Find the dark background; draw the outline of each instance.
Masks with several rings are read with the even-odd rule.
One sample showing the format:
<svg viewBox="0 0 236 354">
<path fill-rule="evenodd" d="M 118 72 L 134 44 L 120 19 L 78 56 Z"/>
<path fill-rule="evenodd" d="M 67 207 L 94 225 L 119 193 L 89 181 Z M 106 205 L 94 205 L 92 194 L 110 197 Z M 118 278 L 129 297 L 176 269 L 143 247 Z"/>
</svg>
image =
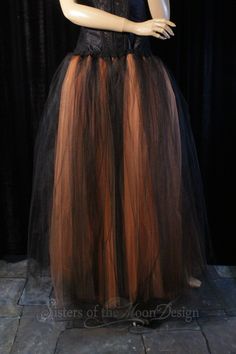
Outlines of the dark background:
<svg viewBox="0 0 236 354">
<path fill-rule="evenodd" d="M 233 192 L 235 192 L 234 158 L 235 136 L 234 130 L 236 90 L 235 45 L 235 31 L 234 24 L 236 5 L 236 0 L 219 1 L 215 0 L 171 0 L 171 18 L 177 25 L 175 38 L 168 41 L 153 40 L 153 50 L 160 55 L 174 74 L 189 105 L 193 129 L 199 156 L 205 191 L 211 235 L 217 262 L 219 264 L 236 264 L 236 257 L 233 245 L 235 234 L 234 225 L 235 221 Z M 33 145 L 40 117 L 53 74 L 67 52 L 74 49 L 80 28 L 69 22 L 62 14 L 58 0 L 10 0 L 5 2 L 2 14 L 0 38 L 1 114 L 0 212 L 1 258 L 15 259 L 15 256 L 26 255 L 27 243 L 27 229 L 32 177 Z"/>
</svg>

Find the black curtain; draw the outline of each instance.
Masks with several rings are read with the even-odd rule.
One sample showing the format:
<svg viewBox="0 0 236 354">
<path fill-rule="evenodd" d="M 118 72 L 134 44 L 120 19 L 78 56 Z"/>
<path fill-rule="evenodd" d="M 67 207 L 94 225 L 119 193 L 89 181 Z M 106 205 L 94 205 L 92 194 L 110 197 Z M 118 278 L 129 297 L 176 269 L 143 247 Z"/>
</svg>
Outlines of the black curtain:
<svg viewBox="0 0 236 354">
<path fill-rule="evenodd" d="M 171 0 L 171 19 L 177 24 L 175 39 L 164 41 L 152 40 L 153 50 L 162 57 L 175 76 L 189 105 L 193 131 L 195 136 L 203 178 L 211 233 L 217 264 L 236 264 L 236 257 L 233 251 L 234 221 L 234 211 L 230 203 L 234 201 L 235 182 L 233 170 L 235 138 L 233 126 L 235 116 L 233 103 L 236 91 L 234 19 L 236 7 L 236 0 L 207 0 L 203 1 Z M 69 22 L 62 14 L 58 0 L 10 0 L 3 3 L 0 39 L 1 54 L 0 58 L 1 92 L 1 136 L 0 207 L 1 257 L 6 258 L 26 254 L 28 217 L 30 200 L 32 175 L 33 147 L 39 121 L 52 77 L 57 67 L 67 52 L 73 50 L 79 33 L 79 27 Z"/>
</svg>

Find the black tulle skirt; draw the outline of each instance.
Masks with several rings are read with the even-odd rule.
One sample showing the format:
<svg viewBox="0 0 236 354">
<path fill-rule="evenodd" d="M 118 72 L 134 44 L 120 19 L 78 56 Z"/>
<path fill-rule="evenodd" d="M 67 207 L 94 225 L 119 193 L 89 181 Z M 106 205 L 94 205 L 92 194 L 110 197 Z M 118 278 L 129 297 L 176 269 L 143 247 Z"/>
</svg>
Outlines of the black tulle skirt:
<svg viewBox="0 0 236 354">
<path fill-rule="evenodd" d="M 88 303 L 106 304 L 110 302 L 117 305 L 122 297 L 132 302 L 153 299 L 172 299 L 188 286 L 188 276 L 198 276 L 205 269 L 207 221 L 201 178 L 195 146 L 191 129 L 187 105 L 174 79 L 159 57 L 155 55 L 138 55 L 131 53 L 117 57 L 83 56 L 70 52 L 62 61 L 53 77 L 36 139 L 32 196 L 29 226 L 28 251 L 28 278 L 40 279 L 50 276 L 58 305 Z"/>
</svg>

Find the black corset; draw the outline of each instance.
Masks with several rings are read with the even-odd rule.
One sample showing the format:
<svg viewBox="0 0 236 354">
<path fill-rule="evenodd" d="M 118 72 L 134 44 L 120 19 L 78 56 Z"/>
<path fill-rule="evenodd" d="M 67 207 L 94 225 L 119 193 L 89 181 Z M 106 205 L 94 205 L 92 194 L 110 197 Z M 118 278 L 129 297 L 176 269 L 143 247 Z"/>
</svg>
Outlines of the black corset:
<svg viewBox="0 0 236 354">
<path fill-rule="evenodd" d="M 125 54 L 132 53 L 142 54 L 147 55 L 151 52 L 149 39 L 146 37 L 137 36 L 132 34 L 98 30 L 82 27 L 80 31 L 79 37 L 74 51 L 75 54 L 85 55 L 92 54 L 90 55 L 109 56 L 117 56 L 119 57 Z"/>
</svg>

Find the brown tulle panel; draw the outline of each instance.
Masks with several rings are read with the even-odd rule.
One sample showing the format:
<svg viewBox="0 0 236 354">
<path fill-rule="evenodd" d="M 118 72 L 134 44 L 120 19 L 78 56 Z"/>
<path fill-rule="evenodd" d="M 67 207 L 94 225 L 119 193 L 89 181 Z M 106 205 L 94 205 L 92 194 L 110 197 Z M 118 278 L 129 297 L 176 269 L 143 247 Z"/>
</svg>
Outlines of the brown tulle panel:
<svg viewBox="0 0 236 354">
<path fill-rule="evenodd" d="M 54 190 L 51 220 L 50 245 L 51 271 L 56 296 L 59 304 L 68 297 L 68 302 L 79 301 L 92 301 L 98 298 L 102 302 L 117 295 L 116 262 L 116 251 L 114 242 L 115 230 L 114 198 L 113 143 L 107 91 L 107 65 L 103 59 L 89 57 L 82 59 L 78 56 L 74 56 L 70 62 L 62 89 L 58 129 L 55 153 Z"/>
<path fill-rule="evenodd" d="M 98 234 L 99 246 L 98 255 L 99 275 L 98 279 L 99 289 L 99 300 L 104 302 L 117 296 L 117 274 L 116 263 L 115 230 L 115 195 L 114 190 L 115 186 L 114 157 L 114 146 L 110 112 L 108 108 L 108 98 L 107 81 L 108 83 L 107 70 L 108 64 L 105 59 L 99 57 L 99 101 L 101 106 L 99 114 L 96 116 L 99 135 L 96 144 L 96 156 L 98 183 L 98 190 L 101 210 L 103 214 L 101 234 L 102 234 L 102 239 Z M 95 246 L 94 252 L 97 251 Z"/>
<path fill-rule="evenodd" d="M 161 61 L 152 57 L 137 57 L 133 66 L 137 68 L 136 80 L 139 87 L 141 100 L 139 129 L 142 133 L 139 143 L 141 164 L 140 169 L 140 181 L 144 182 L 143 191 L 137 195 L 141 198 L 140 221 L 140 231 L 139 235 L 140 249 L 139 273 L 140 282 L 146 280 L 146 297 L 172 297 L 183 285 L 184 277 L 183 256 L 183 241 L 181 211 L 181 143 L 177 107 L 173 90 Z M 144 284 L 139 288 L 145 288 Z"/>
<path fill-rule="evenodd" d="M 67 142 L 71 134 L 74 111 L 74 102 L 75 98 L 74 81 L 78 58 L 73 57 L 70 62 L 64 81 L 62 88 L 59 114 L 58 131 L 56 141 L 53 198 L 51 217 L 50 242 L 50 252 L 51 274 L 57 300 L 59 304 L 64 295 L 64 289 L 62 285 L 71 283 L 73 266 L 72 259 L 72 220 L 71 207 L 72 203 L 71 184 L 71 173 L 70 158 L 71 150 Z"/>
<path fill-rule="evenodd" d="M 148 153 L 148 143 L 143 124 L 143 120 L 147 117 L 142 115 L 141 105 L 142 101 L 139 82 L 139 77 L 137 73 L 135 60 L 132 55 L 127 55 L 127 70 L 125 78 L 124 94 L 125 98 L 123 123 L 124 127 L 124 185 L 123 202 L 124 224 L 124 235 L 126 255 L 127 283 L 129 299 L 134 301 L 138 295 L 148 298 L 150 290 L 149 286 L 146 282 L 151 273 L 155 276 L 154 267 L 155 262 L 155 270 L 158 274 L 158 282 L 156 285 L 156 291 L 160 296 L 162 293 L 162 280 L 160 276 L 160 254 L 159 235 L 157 215 L 153 197 L 153 185 L 151 179 L 150 162 Z M 139 294 L 140 291 L 145 289 L 145 293 Z M 157 129 L 157 119 L 156 124 L 152 129 Z"/>
<path fill-rule="evenodd" d="M 177 141 L 172 133 L 172 141 L 178 143 L 173 146 L 173 154 L 174 158 L 178 157 L 176 166 L 181 174 L 177 185 L 179 197 L 179 202 L 177 210 L 181 225 L 182 242 L 177 249 L 182 249 L 181 257 L 178 263 L 175 258 L 173 264 L 170 263 L 170 269 L 174 268 L 174 264 L 178 266 L 183 266 L 184 276 L 182 271 L 177 275 L 181 278 L 178 281 L 180 289 L 187 286 L 186 282 L 189 276 L 198 276 L 202 271 L 206 270 L 204 266 L 208 263 L 205 258 L 205 252 L 203 240 L 207 233 L 207 227 L 205 207 L 203 199 L 203 193 L 201 183 L 201 178 L 199 171 L 198 161 L 193 138 L 188 114 L 183 115 L 179 106 L 179 111 L 177 111 L 177 104 L 171 80 L 163 63 L 161 63 L 165 81 L 168 89 L 169 96 L 173 103 L 172 107 L 175 112 L 176 119 L 176 123 L 173 127 L 173 132 L 178 132 L 178 139 Z M 179 288 L 172 277 L 168 288 L 176 288 L 175 294 Z"/>
<path fill-rule="evenodd" d="M 177 103 L 176 98 L 170 78 L 164 65 L 158 57 L 150 57 L 141 59 L 137 58 L 136 64 L 140 81 L 140 88 L 142 95 L 142 105 L 143 128 L 145 132 L 149 150 L 149 162 L 156 209 L 156 215 L 158 222 L 161 262 L 161 275 L 165 296 L 172 298 L 187 286 L 187 276 L 194 275 L 197 268 L 202 269 L 204 251 L 202 241 L 205 230 L 204 202 L 201 197 L 200 178 L 192 135 L 188 120 L 188 115 L 183 113 Z M 157 285 L 153 284 L 153 295 L 158 297 Z M 156 284 L 160 283 L 160 277 L 156 276 Z M 140 79 L 147 76 L 147 80 Z M 203 212 L 199 211 L 202 207 Z"/>
<path fill-rule="evenodd" d="M 159 100 L 164 104 L 157 106 L 160 120 L 159 131 L 159 141 L 157 153 L 158 163 L 158 171 L 153 173 L 153 177 L 157 178 L 156 182 L 159 186 L 156 192 L 156 199 L 159 198 L 160 207 L 158 212 L 163 214 L 160 227 L 162 230 L 161 244 L 162 250 L 162 274 L 164 279 L 164 284 L 166 295 L 172 297 L 176 295 L 181 288 L 185 285 L 187 279 L 185 275 L 184 262 L 185 252 L 184 254 L 182 208 L 181 202 L 182 154 L 182 148 L 179 124 L 179 118 L 175 96 L 168 76 L 164 67 L 160 61 L 158 66 L 160 71 L 159 74 L 159 80 L 163 83 L 159 87 Z M 152 156 L 154 162 L 156 156 L 154 152 Z M 156 92 L 156 88 L 151 92 Z"/>
</svg>

